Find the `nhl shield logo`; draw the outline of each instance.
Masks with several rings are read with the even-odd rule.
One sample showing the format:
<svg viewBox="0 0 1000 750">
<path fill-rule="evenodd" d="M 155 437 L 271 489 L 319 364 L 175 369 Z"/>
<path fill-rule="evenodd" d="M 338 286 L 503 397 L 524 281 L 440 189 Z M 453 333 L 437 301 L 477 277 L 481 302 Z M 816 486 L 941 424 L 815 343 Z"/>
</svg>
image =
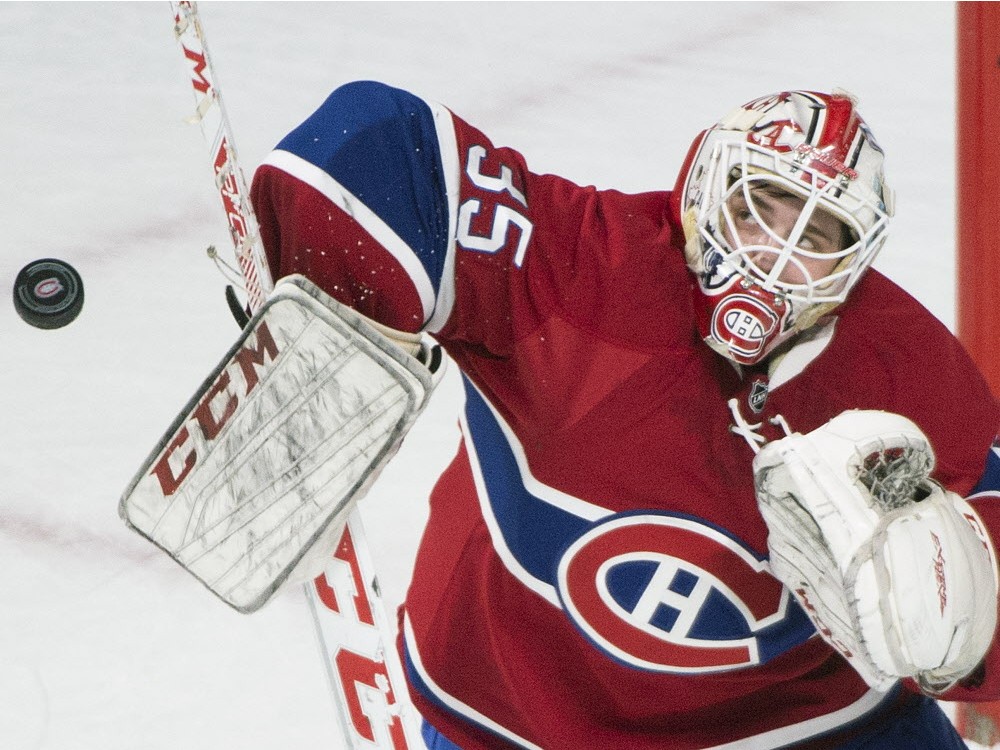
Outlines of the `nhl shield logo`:
<svg viewBox="0 0 1000 750">
<path fill-rule="evenodd" d="M 748 405 L 753 413 L 758 414 L 762 412 L 766 404 L 769 392 L 768 382 L 763 378 L 757 378 L 752 383 L 748 398 Z"/>
</svg>

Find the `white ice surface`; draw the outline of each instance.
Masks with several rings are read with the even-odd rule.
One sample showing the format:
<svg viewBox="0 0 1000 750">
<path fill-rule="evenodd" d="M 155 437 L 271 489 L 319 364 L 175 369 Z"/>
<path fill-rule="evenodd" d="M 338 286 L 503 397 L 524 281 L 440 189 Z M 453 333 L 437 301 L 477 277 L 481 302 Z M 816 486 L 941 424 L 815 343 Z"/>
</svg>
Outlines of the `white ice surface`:
<svg viewBox="0 0 1000 750">
<path fill-rule="evenodd" d="M 221 279 L 203 253 L 208 243 L 229 250 L 199 128 L 184 123 L 194 102 L 166 2 L 148 3 L 0 3 L 0 431 L 0 747 L 18 750 L 177 750 L 339 748 L 336 725 L 304 598 L 294 590 L 251 618 L 232 613 L 165 556 L 123 526 L 116 513 L 119 495 L 173 417 L 235 337 L 236 330 L 223 301 Z M 625 192 L 670 187 L 692 137 L 736 104 L 784 88 L 846 88 L 860 97 L 865 116 L 884 146 L 898 199 L 897 228 L 877 266 L 906 287 L 948 325 L 954 325 L 954 13 L 952 3 L 626 3 L 254 4 L 205 2 L 201 10 L 245 170 L 249 173 L 283 134 L 310 113 L 337 84 L 359 78 L 380 79 L 442 101 L 502 144 L 520 148 L 533 168 Z M 394 609 L 404 593 L 430 486 L 457 446 L 454 372 L 363 507 L 388 603 Z M 77 322 L 57 332 L 31 329 L 16 316 L 10 300 L 14 274 L 30 260 L 51 255 L 70 261 L 84 277 L 87 303 Z"/>
</svg>

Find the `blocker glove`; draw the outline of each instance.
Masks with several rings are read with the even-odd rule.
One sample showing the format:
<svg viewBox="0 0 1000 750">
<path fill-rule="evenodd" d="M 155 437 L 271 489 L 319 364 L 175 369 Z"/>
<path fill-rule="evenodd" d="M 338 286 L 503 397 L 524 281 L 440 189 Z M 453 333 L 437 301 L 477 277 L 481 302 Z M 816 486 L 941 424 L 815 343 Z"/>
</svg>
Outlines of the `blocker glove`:
<svg viewBox="0 0 1000 750">
<path fill-rule="evenodd" d="M 996 625 L 998 580 L 995 550 L 978 515 L 964 499 L 929 478 L 935 459 L 928 439 L 912 421 L 888 412 L 851 410 L 806 435 L 795 433 L 762 447 L 753 464 L 758 505 L 769 530 L 770 563 L 773 574 L 791 590 L 824 639 L 845 657 L 872 688 L 887 690 L 898 678 L 911 677 L 928 693 L 942 693 L 977 667 L 990 645 Z"/>
<path fill-rule="evenodd" d="M 327 563 L 351 511 L 376 480 L 427 403 L 443 371 L 439 349 L 426 345 L 419 336 L 380 327 L 333 299 L 302 276 L 283 277 L 236 342 L 171 425 L 123 495 L 118 509 L 126 524 L 156 544 L 229 605 L 242 612 L 255 612 L 285 586 L 314 578 Z"/>
</svg>

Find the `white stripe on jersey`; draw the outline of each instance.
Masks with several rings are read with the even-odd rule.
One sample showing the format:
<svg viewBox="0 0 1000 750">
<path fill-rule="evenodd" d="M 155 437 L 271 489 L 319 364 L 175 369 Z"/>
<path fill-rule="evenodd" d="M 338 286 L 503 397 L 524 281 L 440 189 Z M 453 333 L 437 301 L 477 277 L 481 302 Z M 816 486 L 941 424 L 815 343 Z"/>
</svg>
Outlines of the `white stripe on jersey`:
<svg viewBox="0 0 1000 750">
<path fill-rule="evenodd" d="M 312 187 L 351 216 L 398 261 L 412 282 L 421 302 L 424 325 L 435 311 L 435 297 L 432 283 L 425 269 L 412 248 L 370 209 L 329 174 L 315 165 L 288 151 L 274 149 L 263 163 L 278 168 Z"/>
<path fill-rule="evenodd" d="M 482 515 L 490 536 L 495 551 L 507 570 L 524 585 L 557 608 L 563 608 L 555 586 L 537 578 L 525 569 L 508 546 L 493 510 L 477 450 L 464 408 L 459 414 L 460 427 L 463 441 L 468 452 L 470 465 Z M 514 456 L 522 484 L 526 491 L 538 499 L 570 514 L 589 521 L 596 521 L 611 515 L 615 512 L 575 497 L 543 483 L 532 474 L 524 449 L 514 432 L 490 401 L 472 384 L 498 424 Z"/>
<path fill-rule="evenodd" d="M 403 631 L 407 653 L 415 669 L 432 694 L 450 710 L 495 733 L 521 748 L 528 750 L 545 750 L 540 747 L 515 734 L 446 692 L 431 678 L 423 664 L 418 649 L 408 614 L 404 614 Z"/>
<path fill-rule="evenodd" d="M 896 692 L 882 693 L 871 688 L 855 702 L 829 714 L 732 742 L 707 748 L 704 750 L 760 750 L 764 748 L 779 748 L 806 740 L 846 726 L 878 708 L 884 700 L 896 699 Z"/>
<path fill-rule="evenodd" d="M 439 285 L 436 303 L 433 312 L 426 324 L 426 330 L 433 334 L 441 330 L 451 315 L 455 300 L 455 282 L 456 230 L 461 176 L 454 122 L 450 111 L 442 105 L 424 99 L 433 114 L 438 142 L 438 148 L 441 160 L 448 207 L 448 238 L 445 261 Z"/>
<path fill-rule="evenodd" d="M 882 693 L 872 689 L 862 695 L 859 699 L 839 710 L 801 722 L 723 744 L 704 748 L 704 750 L 763 750 L 767 748 L 777 748 L 807 740 L 848 725 L 879 708 L 882 704 L 896 699 L 897 691 Z M 421 679 L 435 698 L 452 711 L 474 723 L 491 731 L 526 750 L 543 750 L 539 746 L 523 738 L 492 720 L 444 690 L 432 679 L 423 663 L 408 614 L 404 614 L 403 633 L 407 655 Z"/>
</svg>

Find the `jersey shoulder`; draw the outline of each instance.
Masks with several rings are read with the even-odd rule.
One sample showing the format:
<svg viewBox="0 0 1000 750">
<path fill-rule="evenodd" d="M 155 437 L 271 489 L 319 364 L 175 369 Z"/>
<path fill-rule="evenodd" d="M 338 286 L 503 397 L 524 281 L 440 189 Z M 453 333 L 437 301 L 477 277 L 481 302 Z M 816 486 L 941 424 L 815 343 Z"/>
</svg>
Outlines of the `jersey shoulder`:
<svg viewBox="0 0 1000 750">
<path fill-rule="evenodd" d="M 882 409 L 903 414 L 914 420 L 930 436 L 938 457 L 938 472 L 943 482 L 954 482 L 956 491 L 967 492 L 981 475 L 984 456 L 996 435 L 1000 419 L 1000 406 L 981 373 L 955 335 L 916 299 L 878 271 L 870 270 L 841 311 L 833 341 L 817 362 L 811 382 L 814 387 L 820 377 L 824 388 L 846 408 Z"/>
</svg>

